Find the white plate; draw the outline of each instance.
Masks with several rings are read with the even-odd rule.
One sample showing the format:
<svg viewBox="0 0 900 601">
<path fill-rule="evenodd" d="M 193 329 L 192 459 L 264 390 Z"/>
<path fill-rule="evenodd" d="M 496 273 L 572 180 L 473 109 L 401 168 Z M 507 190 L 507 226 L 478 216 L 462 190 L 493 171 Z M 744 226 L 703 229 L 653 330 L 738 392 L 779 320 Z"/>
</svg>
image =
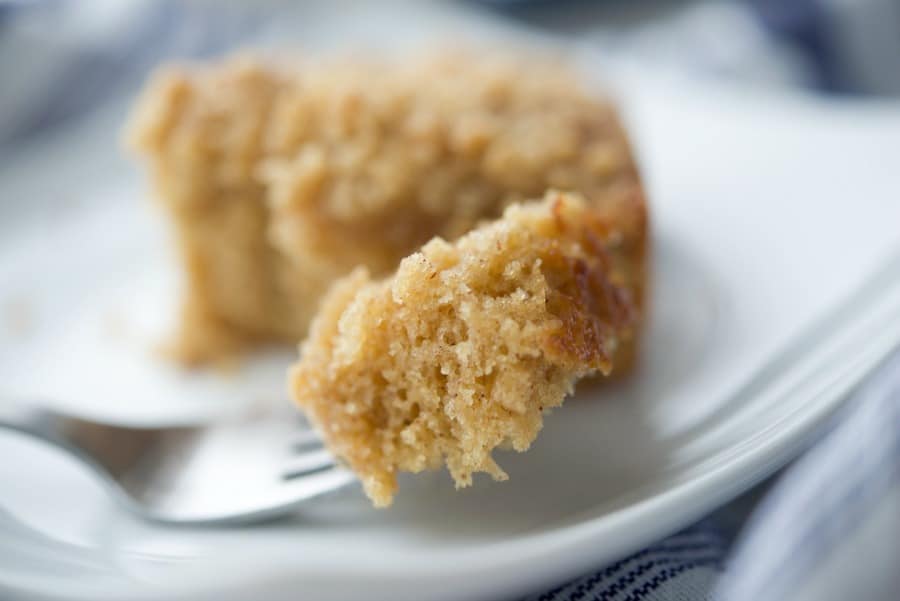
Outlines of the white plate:
<svg viewBox="0 0 900 601">
<path fill-rule="evenodd" d="M 892 346 L 898 323 L 897 289 L 880 304 L 845 313 L 802 339 L 813 355 L 789 343 L 860 285 L 900 241 L 900 170 L 900 112 L 894 108 L 758 96 L 625 77 L 629 113 L 651 194 L 656 264 L 653 313 L 640 372 L 628 381 L 605 387 L 587 386 L 550 417 L 533 448 L 526 454 L 501 453 L 497 458 L 511 476 L 505 484 L 479 478 L 472 489 L 456 492 L 444 472 L 403 479 L 395 507 L 377 512 L 356 489 L 313 504 L 292 519 L 252 528 L 168 529 L 134 521 L 111 504 L 96 484 L 60 457 L 13 435 L 0 436 L 0 507 L 0 590 L 24 596 L 95 599 L 168 598 L 177 593 L 212 599 L 340 598 L 445 599 L 497 598 L 536 591 L 626 554 L 694 520 L 785 462 L 837 405 L 843 392 Z M 53 147 L 0 171 L 0 197 L 23 199 L 0 210 L 0 390 L 125 420 L 190 420 L 252 402 L 283 400 L 281 368 L 290 354 L 265 356 L 236 377 L 183 374 L 155 357 L 148 349 L 159 334 L 171 288 L 164 241 L 133 177 L 99 182 L 66 165 L 85 138 L 71 137 L 67 147 Z M 844 334 L 872 340 L 848 355 L 831 335 L 840 324 Z M 49 197 L 47 174 L 55 174 L 56 199 Z M 100 168 L 86 160 L 84 174 Z M 29 202 L 38 189 L 48 194 Z"/>
</svg>

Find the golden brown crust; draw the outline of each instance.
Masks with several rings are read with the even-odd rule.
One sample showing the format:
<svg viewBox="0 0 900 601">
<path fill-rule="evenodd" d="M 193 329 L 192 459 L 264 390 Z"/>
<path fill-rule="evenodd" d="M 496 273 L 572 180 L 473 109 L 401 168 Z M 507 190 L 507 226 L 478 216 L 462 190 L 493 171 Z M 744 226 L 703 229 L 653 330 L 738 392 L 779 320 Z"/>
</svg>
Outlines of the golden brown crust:
<svg viewBox="0 0 900 601">
<path fill-rule="evenodd" d="M 321 296 L 335 279 L 361 264 L 378 276 L 395 269 L 398 261 L 436 234 L 452 241 L 484 219 L 496 218 L 508 204 L 538 197 L 548 188 L 577 190 L 608 215 L 632 221 L 639 212 L 640 185 L 624 133 L 611 105 L 582 91 L 575 77 L 559 64 L 540 59 L 517 61 L 501 57 L 446 53 L 396 63 L 371 59 L 275 62 L 241 57 L 213 66 L 168 69 L 150 81 L 130 127 L 130 144 L 147 160 L 159 196 L 173 218 L 186 272 L 186 306 L 179 345 L 186 359 L 202 361 L 259 340 L 296 340 L 304 335 Z M 625 235 L 636 251 L 644 236 L 636 223 Z"/>
<path fill-rule="evenodd" d="M 520 452 L 527 449 L 541 428 L 543 411 L 560 405 L 579 377 L 613 370 L 617 347 L 632 339 L 641 313 L 635 302 L 634 274 L 624 272 L 629 263 L 621 259 L 623 235 L 615 222 L 579 197 L 551 192 L 543 202 L 511 206 L 498 221 L 470 232 L 452 244 L 436 238 L 402 261 L 395 275 L 375 282 L 364 269 L 339 282 L 325 299 L 290 377 L 290 387 L 297 401 L 321 431 L 330 449 L 359 475 L 367 493 L 378 506 L 390 504 L 396 489 L 396 472 L 434 468 L 445 463 L 458 486 L 470 485 L 473 472 L 484 471 L 501 480 L 507 476 L 492 458 L 492 450 L 507 443 Z"/>
</svg>

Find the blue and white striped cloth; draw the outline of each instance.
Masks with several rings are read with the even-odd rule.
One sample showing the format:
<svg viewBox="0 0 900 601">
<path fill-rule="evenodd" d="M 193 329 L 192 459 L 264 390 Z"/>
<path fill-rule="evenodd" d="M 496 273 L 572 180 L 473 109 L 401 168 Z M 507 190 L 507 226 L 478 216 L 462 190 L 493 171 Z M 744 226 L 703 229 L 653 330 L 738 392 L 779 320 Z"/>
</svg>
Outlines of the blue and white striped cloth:
<svg viewBox="0 0 900 601">
<path fill-rule="evenodd" d="M 757 491 L 697 524 L 626 559 L 547 592 L 530 597 L 526 601 L 575 601 L 584 599 L 608 601 L 758 601 L 762 600 L 837 601 L 860 598 L 869 601 L 895 601 L 900 598 L 900 357 L 899 353 L 855 395 L 847 407 L 835 420 L 835 428 L 798 462 L 784 472 L 770 491 Z M 734 543 L 730 543 L 732 519 L 740 519 L 759 492 L 766 492 Z"/>
<path fill-rule="evenodd" d="M 573 601 L 587 599 L 594 601 L 635 601 L 643 599 L 663 601 L 690 601 L 708 599 L 724 568 L 724 563 L 728 548 L 728 540 L 710 519 L 697 524 L 629 557 L 576 580 L 541 594 L 527 597 L 525 601 Z"/>
</svg>

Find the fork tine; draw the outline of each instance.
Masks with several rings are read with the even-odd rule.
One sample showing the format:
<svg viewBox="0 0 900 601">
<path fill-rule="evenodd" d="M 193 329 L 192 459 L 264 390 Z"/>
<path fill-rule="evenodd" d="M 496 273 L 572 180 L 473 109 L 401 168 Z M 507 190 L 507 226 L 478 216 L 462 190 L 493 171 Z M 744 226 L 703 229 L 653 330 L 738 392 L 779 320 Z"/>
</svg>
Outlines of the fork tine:
<svg viewBox="0 0 900 601">
<path fill-rule="evenodd" d="M 300 477 L 289 478 L 285 477 L 282 487 L 286 495 L 290 497 L 290 504 L 301 504 L 304 500 L 337 493 L 348 485 L 358 482 L 357 477 L 349 470 L 339 465 L 333 465 L 320 471 Z"/>
<path fill-rule="evenodd" d="M 288 462 L 283 472 L 282 479 L 290 479 L 322 471 L 331 467 L 335 464 L 334 458 L 330 452 L 323 448 L 305 453 L 292 457 Z"/>
<path fill-rule="evenodd" d="M 297 451 L 307 451 L 322 447 L 322 442 L 318 434 L 313 429 L 302 431 L 295 436 L 291 443 L 292 450 Z"/>
</svg>

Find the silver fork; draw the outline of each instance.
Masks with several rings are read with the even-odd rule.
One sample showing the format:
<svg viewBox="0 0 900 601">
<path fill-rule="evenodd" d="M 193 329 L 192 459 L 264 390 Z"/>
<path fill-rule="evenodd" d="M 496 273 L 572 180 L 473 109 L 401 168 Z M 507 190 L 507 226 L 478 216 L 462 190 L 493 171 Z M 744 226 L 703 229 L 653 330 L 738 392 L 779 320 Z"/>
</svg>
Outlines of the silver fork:
<svg viewBox="0 0 900 601">
<path fill-rule="evenodd" d="M 133 512 L 154 521 L 187 524 L 218 524 L 251 522 L 286 514 L 308 500 L 356 482 L 353 473 L 338 465 L 308 423 L 297 413 L 287 416 L 270 412 L 259 412 L 234 419 L 197 426 L 161 427 L 126 427 L 107 424 L 32 406 L 5 403 L 0 399 L 0 427 L 26 433 L 65 450 L 91 468 L 108 486 L 113 495 Z"/>
</svg>

